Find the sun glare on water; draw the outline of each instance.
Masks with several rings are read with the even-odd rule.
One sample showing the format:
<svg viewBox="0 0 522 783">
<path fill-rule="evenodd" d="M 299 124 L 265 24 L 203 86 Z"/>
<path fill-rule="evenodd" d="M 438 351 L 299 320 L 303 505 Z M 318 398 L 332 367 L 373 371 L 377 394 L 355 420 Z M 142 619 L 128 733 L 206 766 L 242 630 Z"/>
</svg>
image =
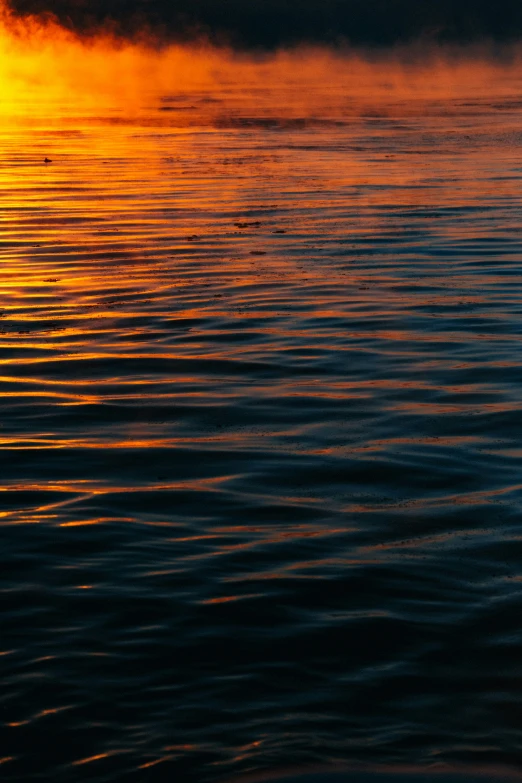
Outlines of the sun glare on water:
<svg viewBox="0 0 522 783">
<path fill-rule="evenodd" d="M 217 62 L 217 56 L 212 52 L 176 46 L 165 47 L 160 50 L 153 41 L 138 43 L 119 40 L 109 34 L 103 33 L 87 38 L 82 38 L 51 21 L 34 19 L 14 20 L 5 10 L 0 16 L 0 81 L 1 85 L 0 110 L 2 115 L 30 113 L 34 115 L 54 105 L 91 107 L 98 110 L 105 106 L 124 106 L 127 112 L 132 112 L 153 86 L 155 91 L 178 86 L 183 88 L 212 81 L 211 71 Z"/>
</svg>

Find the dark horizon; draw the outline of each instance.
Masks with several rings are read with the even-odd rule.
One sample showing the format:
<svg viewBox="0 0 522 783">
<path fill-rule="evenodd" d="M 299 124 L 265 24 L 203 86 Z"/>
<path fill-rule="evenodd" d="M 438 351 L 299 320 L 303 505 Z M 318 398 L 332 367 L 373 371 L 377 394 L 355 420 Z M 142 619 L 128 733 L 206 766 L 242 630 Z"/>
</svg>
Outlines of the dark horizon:
<svg viewBox="0 0 522 783">
<path fill-rule="evenodd" d="M 203 38 L 214 43 L 231 45 L 240 49 L 270 49 L 307 43 L 318 44 L 385 47 L 424 41 L 439 44 L 452 43 L 463 44 L 483 41 L 503 43 L 516 41 L 522 37 L 522 4 L 516 0 L 501 0 L 495 3 L 485 0 L 427 0 L 421 3 L 410 0 L 302 0 L 298 3 L 282 3 L 278 0 L 258 0 L 252 3 L 236 0 L 93 0 L 87 3 L 80 0 L 12 0 L 10 7 L 15 16 L 40 15 L 53 17 L 66 27 L 80 33 L 90 34 L 105 26 L 118 35 L 132 37 L 144 30 L 152 32 L 159 40 L 174 41 Z"/>
</svg>

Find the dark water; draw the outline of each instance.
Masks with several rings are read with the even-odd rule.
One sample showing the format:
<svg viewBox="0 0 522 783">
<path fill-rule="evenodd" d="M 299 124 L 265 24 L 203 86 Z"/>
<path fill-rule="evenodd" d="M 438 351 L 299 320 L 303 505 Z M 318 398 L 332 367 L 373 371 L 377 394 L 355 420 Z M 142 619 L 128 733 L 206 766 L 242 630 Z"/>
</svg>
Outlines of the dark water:
<svg viewBox="0 0 522 783">
<path fill-rule="evenodd" d="M 481 98 L 389 100 L 384 107 L 334 98 L 320 115 L 278 114 L 268 94 L 242 110 L 231 87 L 222 95 L 168 96 L 136 115 L 86 114 L 2 126 L 0 184 L 0 401 L 2 637 L 0 707 L 3 781 L 215 781 L 242 773 L 306 763 L 367 762 L 431 765 L 444 762 L 516 766 L 522 762 L 521 498 L 522 374 L 522 117 L 520 103 Z"/>
</svg>

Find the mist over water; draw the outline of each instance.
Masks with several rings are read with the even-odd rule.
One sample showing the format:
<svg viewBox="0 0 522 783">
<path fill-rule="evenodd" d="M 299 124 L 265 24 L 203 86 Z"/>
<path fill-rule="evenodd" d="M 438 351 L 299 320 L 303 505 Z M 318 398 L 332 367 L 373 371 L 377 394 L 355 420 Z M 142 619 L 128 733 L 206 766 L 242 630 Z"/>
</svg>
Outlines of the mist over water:
<svg viewBox="0 0 522 783">
<path fill-rule="evenodd" d="M 35 21 L 0 36 L 0 248 L 1 564 L 3 617 L 0 718 L 3 781 L 218 781 L 241 774 L 298 765 L 352 762 L 518 768 L 521 761 L 520 702 L 521 322 L 521 74 L 515 52 L 508 66 L 474 52 L 436 54 L 420 65 L 413 54 L 382 59 L 302 49 L 256 60 L 202 45 L 153 50 L 102 36 L 89 42 Z"/>
</svg>

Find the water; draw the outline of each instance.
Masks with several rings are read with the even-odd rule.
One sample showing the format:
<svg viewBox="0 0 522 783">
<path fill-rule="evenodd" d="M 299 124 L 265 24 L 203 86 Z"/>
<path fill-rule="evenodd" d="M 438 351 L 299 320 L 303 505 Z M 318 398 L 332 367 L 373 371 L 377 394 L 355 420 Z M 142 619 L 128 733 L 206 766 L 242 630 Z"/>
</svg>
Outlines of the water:
<svg viewBox="0 0 522 783">
<path fill-rule="evenodd" d="M 452 95 L 348 94 L 343 85 L 299 94 L 284 84 L 243 83 L 239 76 L 216 87 L 147 95 L 138 107 L 62 105 L 49 112 L 26 107 L 0 125 L 0 249 L 1 561 L 3 618 L 1 670 L 2 774 L 5 781 L 216 781 L 249 771 L 345 761 L 430 765 L 446 762 L 516 766 L 521 763 L 521 534 L 522 340 L 521 115 L 520 82 L 492 84 L 466 86 Z"/>
</svg>

